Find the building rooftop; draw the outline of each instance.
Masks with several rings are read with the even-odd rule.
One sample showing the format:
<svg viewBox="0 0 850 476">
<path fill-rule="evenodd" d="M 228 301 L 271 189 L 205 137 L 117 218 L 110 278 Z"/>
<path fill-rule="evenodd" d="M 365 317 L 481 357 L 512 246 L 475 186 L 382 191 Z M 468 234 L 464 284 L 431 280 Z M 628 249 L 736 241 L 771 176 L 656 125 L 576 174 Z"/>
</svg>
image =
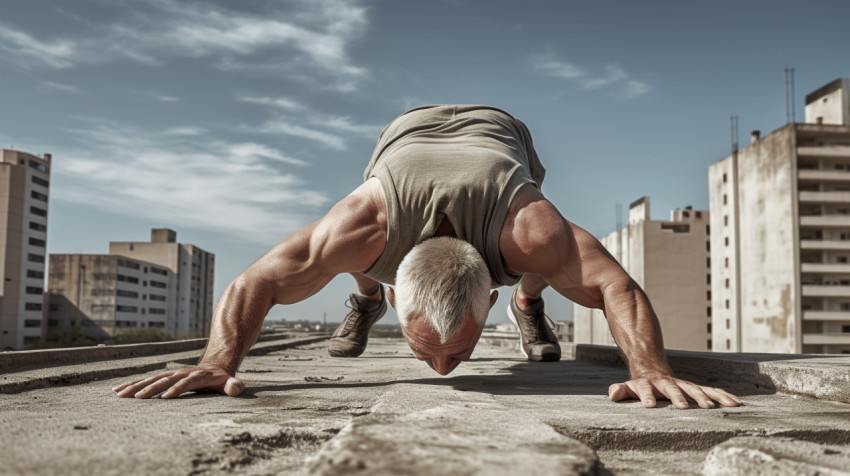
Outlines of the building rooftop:
<svg viewBox="0 0 850 476">
<path fill-rule="evenodd" d="M 0 439 L 0 474 L 102 473 L 107 474 L 211 474 L 235 472 L 254 474 L 516 474 L 534 469 L 534 474 L 750 474 L 754 464 L 767 473 L 848 474 L 850 458 L 850 357 L 799 356 L 670 352 L 671 362 L 680 374 L 734 391 L 746 403 L 743 407 L 679 410 L 662 401 L 657 409 L 645 409 L 639 402 L 613 403 L 605 397 L 609 385 L 627 378 L 613 347 L 564 345 L 565 360 L 555 363 L 531 363 L 522 358 L 513 339 L 484 338 L 472 359 L 444 378 L 414 358 L 402 339 L 372 339 L 364 355 L 355 359 L 329 358 L 323 336 L 264 340 L 257 344 L 238 372 L 248 387 L 240 398 L 195 393 L 175 400 L 118 399 L 110 388 L 136 374 L 150 375 L 195 361 L 204 340 L 166 344 L 104 347 L 67 352 L 64 366 L 51 366 L 60 351 L 0 353 Z M 73 359 L 108 359 L 74 363 Z"/>
</svg>

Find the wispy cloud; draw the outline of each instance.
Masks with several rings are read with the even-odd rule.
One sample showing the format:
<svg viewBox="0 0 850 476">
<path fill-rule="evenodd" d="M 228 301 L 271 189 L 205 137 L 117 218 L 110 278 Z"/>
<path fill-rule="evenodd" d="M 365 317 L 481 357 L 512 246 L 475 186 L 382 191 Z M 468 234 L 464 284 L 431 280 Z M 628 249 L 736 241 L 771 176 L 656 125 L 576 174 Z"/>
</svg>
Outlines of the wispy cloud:
<svg viewBox="0 0 850 476">
<path fill-rule="evenodd" d="M 158 93 L 151 93 L 151 97 L 156 100 L 162 102 L 175 102 L 179 100 L 177 97 L 165 95 Z"/>
<path fill-rule="evenodd" d="M 603 88 L 614 88 L 625 97 L 632 98 L 648 93 L 650 89 L 648 84 L 635 78 L 617 65 L 609 65 L 603 68 L 602 72 L 591 72 L 581 66 L 560 59 L 551 53 L 530 56 L 530 62 L 533 70 L 543 75 L 557 78 L 574 83 L 586 90 L 595 90 Z"/>
<path fill-rule="evenodd" d="M 54 91 L 72 93 L 80 93 L 79 88 L 76 86 L 59 83 L 43 80 L 41 83 L 42 87 L 47 90 Z"/>
<path fill-rule="evenodd" d="M 263 133 L 284 134 L 313 141 L 332 149 L 339 150 L 345 150 L 345 142 L 343 138 L 337 135 L 310 128 L 305 127 L 283 120 L 275 120 L 267 122 L 255 130 Z M 247 131 L 252 128 L 246 128 Z"/>
<path fill-rule="evenodd" d="M 243 239 L 268 245 L 307 224 L 328 200 L 326 194 L 310 189 L 293 171 L 305 166 L 305 162 L 288 156 L 275 148 L 256 142 L 233 143 L 215 139 L 199 128 L 180 128 L 154 132 L 107 121 L 88 119 L 85 126 L 72 131 L 82 145 L 78 150 L 65 150 L 61 165 L 53 171 L 62 178 L 53 182 L 57 199 L 85 204 L 114 213 L 125 213 L 129 210 L 151 220 L 229 234 Z"/>
<path fill-rule="evenodd" d="M 267 97 L 244 96 L 239 98 L 240 101 L 283 109 L 289 111 L 299 111 L 305 108 L 301 104 L 291 98 L 283 97 L 273 98 Z"/>
<path fill-rule="evenodd" d="M 249 71 L 269 71 L 308 81 L 312 84 L 343 91 L 352 91 L 358 81 L 367 76 L 366 69 L 355 64 L 348 52 L 350 44 L 362 36 L 368 26 L 367 9 L 356 2 L 342 0 L 296 1 L 284 6 L 277 4 L 266 14 L 256 14 L 228 9 L 208 3 L 185 2 L 177 0 L 146 0 L 142 6 L 137 3 L 131 4 L 128 20 L 119 20 L 91 30 L 86 37 L 41 38 L 8 24 L 0 23 L 0 54 L 14 59 L 23 67 L 68 68 L 83 64 L 93 64 L 125 59 L 150 64 L 160 64 L 173 57 L 210 58 L 221 69 Z"/>
</svg>

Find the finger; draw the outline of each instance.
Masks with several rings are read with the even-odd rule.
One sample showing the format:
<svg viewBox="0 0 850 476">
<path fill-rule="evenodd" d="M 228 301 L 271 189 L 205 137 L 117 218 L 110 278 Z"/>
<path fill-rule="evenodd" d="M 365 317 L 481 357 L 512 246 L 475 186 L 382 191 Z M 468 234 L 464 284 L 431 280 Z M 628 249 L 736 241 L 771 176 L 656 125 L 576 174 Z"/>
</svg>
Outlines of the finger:
<svg viewBox="0 0 850 476">
<path fill-rule="evenodd" d="M 245 384 L 241 380 L 231 377 L 226 381 L 224 388 L 224 393 L 229 396 L 234 397 L 238 396 L 243 392 L 245 388 Z"/>
<path fill-rule="evenodd" d="M 197 373 L 193 372 L 175 384 L 169 389 L 162 393 L 161 398 L 165 399 L 176 398 L 184 393 L 204 388 L 210 388 L 214 386 L 207 383 L 210 378 L 204 378 Z"/>
<path fill-rule="evenodd" d="M 656 406 L 656 399 L 653 388 L 647 379 L 639 379 L 626 382 L 626 384 L 630 389 L 642 402 L 646 408 L 652 408 Z"/>
<path fill-rule="evenodd" d="M 687 396 L 698 404 L 700 408 L 706 409 L 711 408 L 715 408 L 716 406 L 714 402 L 704 391 L 707 387 L 703 387 L 693 384 L 687 384 L 679 382 L 679 387 L 685 392 Z"/>
<path fill-rule="evenodd" d="M 620 401 L 630 399 L 638 399 L 639 397 L 631 391 L 631 389 L 624 383 L 616 383 L 609 386 L 608 393 L 610 400 L 615 401 Z"/>
<path fill-rule="evenodd" d="M 150 398 L 161 393 L 169 388 L 177 381 L 179 381 L 180 377 L 174 375 L 165 377 L 153 382 L 137 392 L 133 396 L 136 398 L 143 399 Z"/>
<path fill-rule="evenodd" d="M 743 403 L 739 398 L 720 389 L 715 388 L 711 387 L 705 387 L 704 389 L 708 396 L 720 403 L 722 405 L 728 407 L 735 407 L 743 405 Z"/>
<path fill-rule="evenodd" d="M 686 409 L 690 407 L 687 400 L 680 389 L 677 384 L 670 380 L 664 380 L 656 381 L 656 388 L 674 404 L 678 409 Z"/>
<path fill-rule="evenodd" d="M 160 374 L 130 383 L 130 385 L 126 386 L 118 392 L 118 396 L 123 398 L 128 397 L 134 396 L 137 392 L 154 382 L 162 378 L 172 375 L 172 372 Z"/>
<path fill-rule="evenodd" d="M 125 388 L 129 386 L 137 383 L 145 379 L 138 379 L 130 381 L 129 381 L 113 387 L 112 390 L 116 392 L 119 392 Z"/>
</svg>

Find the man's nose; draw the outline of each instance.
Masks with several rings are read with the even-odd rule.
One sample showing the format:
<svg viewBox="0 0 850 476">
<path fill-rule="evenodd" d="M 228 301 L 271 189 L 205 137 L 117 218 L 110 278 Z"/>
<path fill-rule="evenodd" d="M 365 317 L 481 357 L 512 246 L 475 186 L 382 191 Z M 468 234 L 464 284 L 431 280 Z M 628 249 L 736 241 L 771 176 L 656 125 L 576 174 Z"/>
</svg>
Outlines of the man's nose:
<svg viewBox="0 0 850 476">
<path fill-rule="evenodd" d="M 432 366 L 436 372 L 443 376 L 447 375 L 456 368 L 460 361 L 450 358 L 432 358 L 431 360 Z"/>
</svg>

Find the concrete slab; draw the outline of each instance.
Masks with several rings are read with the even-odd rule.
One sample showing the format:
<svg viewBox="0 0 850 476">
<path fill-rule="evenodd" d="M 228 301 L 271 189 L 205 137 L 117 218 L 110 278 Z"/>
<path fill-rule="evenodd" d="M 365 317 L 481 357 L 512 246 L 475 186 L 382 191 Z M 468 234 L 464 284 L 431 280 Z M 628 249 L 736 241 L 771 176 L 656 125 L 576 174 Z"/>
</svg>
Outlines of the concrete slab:
<svg viewBox="0 0 850 476">
<path fill-rule="evenodd" d="M 801 441 L 791 438 L 761 437 L 738 437 L 725 442 L 715 447 L 706 457 L 704 471 L 707 476 L 736 475 L 746 476 L 757 475 L 793 476 L 850 476 L 850 448 L 841 446 L 823 445 Z"/>
<path fill-rule="evenodd" d="M 423 363 L 415 360 L 403 340 L 372 339 L 364 355 L 356 359 L 334 359 L 327 356 L 325 343 L 310 344 L 247 357 L 239 375 L 249 386 L 241 398 L 194 394 L 173 401 L 118 399 L 109 389 L 127 378 L 121 377 L 75 385 L 58 385 L 1 396 L 0 405 L 0 474 L 100 473 L 105 474 L 218 474 L 236 471 L 248 474 L 303 474 L 312 469 L 332 474 L 340 467 L 324 458 L 353 450 L 359 442 L 387 461 L 372 468 L 391 468 L 410 463 L 413 453 L 418 466 L 409 474 L 428 473 L 427 455 L 450 457 L 459 471 L 484 467 L 476 464 L 508 464 L 502 456 L 534 457 L 546 470 L 537 474 L 563 474 L 570 455 L 588 455 L 568 438 L 577 440 L 598 453 L 598 474 L 694 474 L 713 446 L 738 435 L 780 435 L 839 446 L 848 444 L 850 406 L 767 392 L 749 387 L 739 389 L 746 406 L 734 409 L 677 410 L 669 406 L 646 410 L 638 403 L 613 403 L 605 395 L 609 385 L 626 377 L 622 368 L 583 362 L 529 363 L 515 349 L 481 345 L 470 362 L 462 364 L 450 377 L 440 377 Z"/>
</svg>

